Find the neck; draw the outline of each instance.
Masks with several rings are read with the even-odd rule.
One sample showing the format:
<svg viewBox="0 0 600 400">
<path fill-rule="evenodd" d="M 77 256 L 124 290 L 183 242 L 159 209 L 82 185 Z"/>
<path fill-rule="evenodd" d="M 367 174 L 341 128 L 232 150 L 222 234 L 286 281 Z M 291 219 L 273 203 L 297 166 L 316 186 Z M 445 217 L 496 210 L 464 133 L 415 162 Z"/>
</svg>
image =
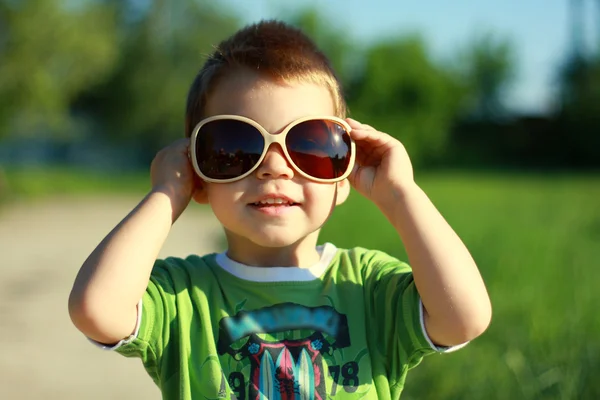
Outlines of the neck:
<svg viewBox="0 0 600 400">
<path fill-rule="evenodd" d="M 247 239 L 226 231 L 228 245 L 227 256 L 233 260 L 245 265 L 261 267 L 285 267 L 292 266 L 304 268 L 308 268 L 318 262 L 320 258 L 316 248 L 319 231 L 316 231 L 296 242 L 285 246 L 277 247 L 265 247 L 257 244 Z"/>
</svg>

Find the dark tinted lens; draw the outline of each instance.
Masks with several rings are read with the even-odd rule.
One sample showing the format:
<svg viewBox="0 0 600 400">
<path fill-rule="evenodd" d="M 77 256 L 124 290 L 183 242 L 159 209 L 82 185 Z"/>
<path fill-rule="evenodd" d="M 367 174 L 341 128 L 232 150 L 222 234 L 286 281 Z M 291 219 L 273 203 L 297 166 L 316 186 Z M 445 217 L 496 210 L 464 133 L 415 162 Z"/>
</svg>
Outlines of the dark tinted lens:
<svg viewBox="0 0 600 400">
<path fill-rule="evenodd" d="M 298 168 L 312 177 L 323 179 L 333 179 L 342 176 L 347 170 L 350 160 L 351 143 L 349 135 L 343 126 L 333 121 L 321 120 L 309 120 L 294 126 L 288 133 L 286 140 L 286 146 L 291 158 Z"/>
<path fill-rule="evenodd" d="M 260 132 L 250 124 L 236 120 L 216 120 L 207 123 L 200 128 L 197 136 L 195 148 L 197 161 L 200 171 L 209 178 L 216 179 L 230 179 L 238 177 L 249 171 L 258 161 L 262 153 L 264 145 L 264 139 Z"/>
</svg>

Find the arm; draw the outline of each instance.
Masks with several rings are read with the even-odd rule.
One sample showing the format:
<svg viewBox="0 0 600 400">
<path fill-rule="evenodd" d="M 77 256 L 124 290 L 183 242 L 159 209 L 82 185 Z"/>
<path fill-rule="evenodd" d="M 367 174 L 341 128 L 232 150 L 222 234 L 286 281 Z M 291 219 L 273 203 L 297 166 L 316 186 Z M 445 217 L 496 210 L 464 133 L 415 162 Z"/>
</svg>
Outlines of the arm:
<svg viewBox="0 0 600 400">
<path fill-rule="evenodd" d="M 485 331 L 491 319 L 491 304 L 483 281 L 476 265 L 469 252 L 458 236 L 440 214 L 426 195 L 418 186 L 414 185 L 410 189 L 400 188 L 392 189 L 397 201 L 383 211 L 398 232 L 405 246 L 413 272 L 415 282 L 424 306 L 424 321 L 428 334 L 434 343 L 447 346 L 460 344 L 473 339 Z"/>
<path fill-rule="evenodd" d="M 491 319 L 491 305 L 484 283 L 468 250 L 457 235 L 440 214 L 427 196 L 414 181 L 412 167 L 403 145 L 397 140 L 366 125 L 350 120 L 353 130 L 351 134 L 357 144 L 357 156 L 358 166 L 350 177 L 351 181 L 356 189 L 376 204 L 396 229 L 404 244 L 413 270 L 414 280 L 424 306 L 424 320 L 427 333 L 436 344 L 448 346 L 464 343 L 475 338 L 485 331 Z"/>
<path fill-rule="evenodd" d="M 69 312 L 74 325 L 88 337 L 102 343 L 114 343 L 131 334 L 135 327 L 137 311 L 136 306 L 145 291 L 154 262 L 168 234 L 173 223 L 185 209 L 190 200 L 194 186 L 193 172 L 187 159 L 187 139 L 176 142 L 159 153 L 152 164 L 151 172 L 153 187 L 149 194 L 104 238 L 83 264 L 75 280 L 69 299 Z"/>
</svg>

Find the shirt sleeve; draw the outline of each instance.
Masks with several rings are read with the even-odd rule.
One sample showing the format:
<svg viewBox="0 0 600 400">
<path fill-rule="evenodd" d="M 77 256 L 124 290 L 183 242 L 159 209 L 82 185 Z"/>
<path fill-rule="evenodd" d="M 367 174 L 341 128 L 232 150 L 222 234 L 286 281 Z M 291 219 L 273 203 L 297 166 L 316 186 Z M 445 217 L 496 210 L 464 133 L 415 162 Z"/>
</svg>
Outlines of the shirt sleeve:
<svg viewBox="0 0 600 400">
<path fill-rule="evenodd" d="M 435 344 L 430 338 L 427 332 L 424 322 L 424 312 L 425 310 L 422 302 L 420 298 L 419 299 L 420 326 L 420 327 L 430 347 L 435 351 L 441 353 L 447 353 L 455 351 L 460 349 L 466 346 L 469 342 L 464 343 L 452 346 L 440 346 Z"/>
<path fill-rule="evenodd" d="M 121 340 L 115 344 L 110 345 L 95 341 L 94 339 L 88 338 L 89 341 L 100 349 L 112 351 L 116 350 L 122 346 L 129 343 L 134 340 L 138 336 L 141 322 L 142 310 L 143 304 L 141 298 L 137 305 L 137 318 L 135 327 L 133 333 L 128 337 Z"/>
<path fill-rule="evenodd" d="M 372 334 L 373 340 L 377 345 L 381 357 L 385 358 L 390 381 L 393 382 L 403 376 L 406 369 L 412 368 L 419 364 L 424 356 L 436 352 L 447 352 L 455 350 L 463 346 L 445 347 L 436 346 L 428 336 L 424 324 L 423 316 L 424 312 L 422 302 L 414 281 L 412 270 L 409 265 L 381 252 L 368 252 L 363 255 L 362 261 L 365 266 L 364 288 L 370 326 L 374 327 Z"/>
</svg>

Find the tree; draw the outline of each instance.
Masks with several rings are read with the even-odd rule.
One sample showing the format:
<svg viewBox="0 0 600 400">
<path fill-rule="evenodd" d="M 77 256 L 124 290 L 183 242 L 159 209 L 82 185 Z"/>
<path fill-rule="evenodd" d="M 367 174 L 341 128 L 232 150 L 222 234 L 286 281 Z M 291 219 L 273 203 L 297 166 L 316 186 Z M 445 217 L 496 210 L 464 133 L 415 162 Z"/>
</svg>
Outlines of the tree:
<svg viewBox="0 0 600 400">
<path fill-rule="evenodd" d="M 188 0 L 177 2 L 155 0 L 147 3 L 146 7 L 136 11 L 126 2 L 116 2 L 126 9 L 121 9 L 121 51 L 115 68 L 107 78 L 88 89 L 76 102 L 75 109 L 91 118 L 96 122 L 100 134 L 112 140 L 135 143 L 146 152 L 147 157 L 153 156 L 156 151 L 170 141 L 183 136 L 184 117 L 187 92 L 191 83 L 204 60 L 205 55 L 214 49 L 211 47 L 238 28 L 238 22 L 227 14 L 219 11 L 206 2 Z"/>
<path fill-rule="evenodd" d="M 504 101 L 505 93 L 515 76 L 516 57 L 513 45 L 508 39 L 504 39 L 490 32 L 477 35 L 473 39 L 459 55 L 457 73 L 467 92 L 466 102 L 470 116 L 476 119 L 489 121 L 500 118 L 508 114 Z"/>
<path fill-rule="evenodd" d="M 462 92 L 454 78 L 446 69 L 435 64 L 430 56 L 422 39 L 417 36 L 408 36 L 378 43 L 367 50 L 364 56 L 364 67 L 353 81 L 349 99 L 350 108 L 356 118 L 396 137 L 405 144 L 414 163 L 418 164 L 433 160 L 441 154 L 448 140 L 449 130 L 460 108 Z"/>
<path fill-rule="evenodd" d="M 116 44 L 116 20 L 113 8 L 101 3 L 89 2 L 76 6 L 68 6 L 57 0 L 31 0 L 17 1 L 0 0 L 0 107 L 0 136 L 10 132 L 21 135 L 36 134 L 68 135 L 74 132 L 69 105 L 87 86 L 103 79 L 111 70 L 115 63 L 118 51 Z"/>
<path fill-rule="evenodd" d="M 570 165 L 582 167 L 600 165 L 600 159 L 597 154 L 600 147 L 600 59 L 587 59 L 575 56 L 569 59 L 563 68 L 560 75 L 561 87 L 561 107 L 558 113 L 558 118 L 561 128 L 561 153 L 565 154 Z"/>
</svg>

